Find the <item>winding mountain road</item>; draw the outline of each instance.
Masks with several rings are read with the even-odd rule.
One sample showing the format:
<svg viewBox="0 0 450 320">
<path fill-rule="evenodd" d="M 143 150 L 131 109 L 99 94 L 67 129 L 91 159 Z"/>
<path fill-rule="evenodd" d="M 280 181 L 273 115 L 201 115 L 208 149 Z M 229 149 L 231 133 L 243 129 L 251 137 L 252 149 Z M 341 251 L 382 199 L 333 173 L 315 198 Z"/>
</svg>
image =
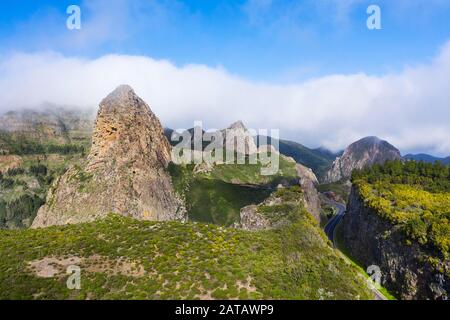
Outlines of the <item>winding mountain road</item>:
<svg viewBox="0 0 450 320">
<path fill-rule="evenodd" d="M 336 248 L 335 239 L 335 230 L 337 226 L 345 215 L 346 209 L 344 205 L 340 203 L 336 202 L 330 202 L 330 204 L 338 210 L 338 213 L 332 217 L 325 227 L 324 230 L 326 234 L 329 239 L 333 244 Z"/>
<path fill-rule="evenodd" d="M 338 213 L 331 218 L 329 222 L 325 225 L 324 231 L 329 239 L 333 244 L 334 247 L 337 248 L 335 236 L 335 230 L 336 228 L 343 218 L 346 212 L 346 207 L 342 204 L 334 201 L 330 201 L 329 204 L 330 205 L 334 207 L 338 210 Z M 370 287 L 374 295 L 376 300 L 387 300 L 387 299 L 379 290 L 372 286 Z"/>
</svg>

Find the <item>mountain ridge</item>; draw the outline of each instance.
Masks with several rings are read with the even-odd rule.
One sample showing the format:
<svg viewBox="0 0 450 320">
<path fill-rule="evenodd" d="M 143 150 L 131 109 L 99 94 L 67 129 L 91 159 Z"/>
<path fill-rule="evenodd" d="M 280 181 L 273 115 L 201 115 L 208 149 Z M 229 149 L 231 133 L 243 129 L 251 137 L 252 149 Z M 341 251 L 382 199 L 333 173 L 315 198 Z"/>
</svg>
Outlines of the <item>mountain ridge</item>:
<svg viewBox="0 0 450 320">
<path fill-rule="evenodd" d="M 448 157 L 436 157 L 428 154 L 422 153 L 418 153 L 420 154 L 408 154 L 402 157 L 407 160 L 421 161 L 431 163 L 438 161 L 439 161 L 444 164 L 449 165 L 450 165 L 450 156 Z"/>
</svg>

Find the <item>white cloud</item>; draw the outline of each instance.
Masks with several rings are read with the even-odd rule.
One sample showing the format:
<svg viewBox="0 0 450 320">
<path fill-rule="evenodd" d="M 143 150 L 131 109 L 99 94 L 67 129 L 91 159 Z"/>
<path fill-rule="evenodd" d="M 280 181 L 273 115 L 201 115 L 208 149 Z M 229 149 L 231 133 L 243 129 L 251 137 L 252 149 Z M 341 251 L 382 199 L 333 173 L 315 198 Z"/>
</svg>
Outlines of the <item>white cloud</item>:
<svg viewBox="0 0 450 320">
<path fill-rule="evenodd" d="M 6 110 L 49 102 L 67 105 L 96 106 L 104 96 L 120 84 L 127 83 L 134 87 L 136 92 L 147 101 L 166 126 L 178 128 L 192 126 L 194 120 L 203 120 L 207 128 L 221 128 L 240 118 L 252 128 L 280 128 L 282 137 L 293 139 L 310 146 L 322 145 L 337 150 L 366 135 L 376 135 L 388 139 L 404 152 L 423 151 L 450 156 L 450 42 L 442 48 L 440 54 L 429 64 L 407 69 L 400 73 L 377 77 L 364 74 L 332 75 L 290 85 L 282 85 L 252 82 L 231 74 L 221 68 L 212 68 L 200 65 L 189 65 L 178 67 L 167 61 L 153 59 L 148 57 L 111 55 L 92 60 L 68 57 L 55 53 L 17 54 L 2 57 L 0 64 L 0 110 Z"/>
</svg>

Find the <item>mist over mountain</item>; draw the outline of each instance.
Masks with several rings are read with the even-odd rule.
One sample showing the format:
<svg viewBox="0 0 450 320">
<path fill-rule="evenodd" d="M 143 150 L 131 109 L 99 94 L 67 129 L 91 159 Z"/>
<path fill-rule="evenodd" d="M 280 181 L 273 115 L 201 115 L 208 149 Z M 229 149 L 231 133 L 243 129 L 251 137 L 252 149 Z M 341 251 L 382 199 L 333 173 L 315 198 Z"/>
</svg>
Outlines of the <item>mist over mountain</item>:
<svg viewBox="0 0 450 320">
<path fill-rule="evenodd" d="M 192 128 L 192 120 L 201 120 L 210 128 L 223 128 L 237 119 L 243 119 L 250 128 L 280 129 L 284 139 L 300 141 L 308 146 L 323 146 L 334 151 L 341 150 L 354 141 L 364 136 L 373 135 L 383 136 L 407 153 L 425 152 L 443 156 L 450 154 L 448 101 L 450 97 L 446 89 L 450 83 L 450 44 L 446 44 L 433 59 L 421 67 L 405 69 L 399 72 L 375 76 L 367 74 L 347 74 L 329 75 L 305 81 L 286 84 L 264 83 L 249 80 L 231 73 L 224 68 L 193 64 L 179 65 L 145 56 L 109 55 L 93 59 L 65 56 L 54 52 L 50 53 L 20 54 L 8 56 L 2 60 L 0 67 L 3 71 L 0 80 L 0 110 L 6 111 L 26 105 L 33 106 L 48 101 L 58 104 L 93 106 L 121 82 L 130 83 L 141 96 L 152 105 L 165 125 L 174 128 Z M 429 112 L 429 96 L 433 97 L 433 112 Z M 28 83 L 24 95 L 23 78 Z M 61 82 L 61 75 L 70 75 Z M 433 83 L 422 79 L 434 79 Z M 409 95 L 412 90 L 416 95 Z M 401 123 L 395 120 L 401 118 Z"/>
</svg>

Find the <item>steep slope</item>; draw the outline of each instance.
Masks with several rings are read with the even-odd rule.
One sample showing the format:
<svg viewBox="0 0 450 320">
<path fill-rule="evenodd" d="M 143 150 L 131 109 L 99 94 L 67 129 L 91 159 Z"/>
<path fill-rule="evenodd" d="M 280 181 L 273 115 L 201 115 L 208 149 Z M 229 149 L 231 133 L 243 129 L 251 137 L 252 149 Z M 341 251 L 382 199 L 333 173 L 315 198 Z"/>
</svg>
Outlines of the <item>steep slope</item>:
<svg viewBox="0 0 450 320">
<path fill-rule="evenodd" d="M 383 166 L 365 170 L 354 175 L 352 189 L 343 223 L 343 231 L 345 247 L 353 258 L 366 267 L 373 265 L 380 267 L 382 283 L 400 298 L 405 299 L 447 299 L 450 293 L 450 260 L 449 256 L 450 230 L 449 220 L 450 216 L 450 171 L 448 167 L 422 163 L 393 161 L 388 162 Z"/>
<path fill-rule="evenodd" d="M 53 154 L 15 156 L 17 155 L 4 156 L 0 156 L 0 229 L 17 229 L 30 227 L 36 215 L 39 208 L 44 204 L 47 193 L 54 179 L 64 173 L 65 168 L 78 162 L 83 158 L 83 154 L 63 154 L 51 153 Z"/>
<path fill-rule="evenodd" d="M 315 174 L 320 180 L 336 158 L 337 155 L 325 149 L 321 148 L 315 149 L 311 149 L 299 143 L 291 141 L 285 140 L 279 140 L 279 152 L 284 155 L 288 157 L 292 157 L 296 162 L 305 166 L 312 169 Z M 269 143 L 273 140 L 268 136 L 267 140 Z"/>
<path fill-rule="evenodd" d="M 261 163 L 253 164 L 218 164 L 213 166 L 206 172 L 198 172 L 195 165 L 170 165 L 170 170 L 176 191 L 185 201 L 190 221 L 197 221 L 225 226 L 230 226 L 239 221 L 239 212 L 242 207 L 252 204 L 256 204 L 264 200 L 279 183 L 290 184 L 295 184 L 299 181 L 294 163 L 281 156 L 279 172 L 272 176 L 262 176 L 260 172 L 262 167 Z"/>
<path fill-rule="evenodd" d="M 337 158 L 333 163 L 332 167 L 326 172 L 323 182 L 328 183 L 336 182 L 341 180 L 348 179 L 354 169 L 362 169 L 367 166 L 370 166 L 374 164 L 382 164 L 387 160 L 394 160 L 401 159 L 400 151 L 387 142 L 376 137 L 367 137 L 353 143 L 346 148 L 342 156 Z"/>
<path fill-rule="evenodd" d="M 125 217 L 113 215 L 95 222 L 33 230 L 0 231 L 0 299 L 228 299 L 371 299 L 372 295 L 367 289 L 365 281 L 351 265 L 346 264 L 328 244 L 324 234 L 298 203 L 288 207 L 292 223 L 281 226 L 279 230 L 257 231 L 253 232 L 198 223 L 162 222 L 139 221 Z M 66 284 L 68 276 L 66 270 L 69 265 L 78 265 L 82 271 L 81 290 L 68 290 Z"/>
<path fill-rule="evenodd" d="M 321 222 L 322 218 L 321 213 L 321 203 L 317 187 L 319 183 L 317 178 L 311 169 L 304 166 L 300 164 L 296 164 L 296 168 L 299 179 L 299 183 L 304 194 L 305 207 L 310 214 L 314 217 L 317 222 Z"/>
<path fill-rule="evenodd" d="M 41 207 L 32 226 L 39 227 L 91 221 L 112 212 L 145 220 L 163 220 L 184 219 L 184 209 L 182 203 L 176 196 L 172 187 L 171 179 L 166 169 L 170 161 L 170 147 L 159 121 L 144 101 L 139 98 L 129 86 L 120 86 L 101 102 L 95 125 L 90 153 L 82 164 L 72 167 L 62 176 L 56 180 L 48 194 L 45 205 Z"/>
</svg>

